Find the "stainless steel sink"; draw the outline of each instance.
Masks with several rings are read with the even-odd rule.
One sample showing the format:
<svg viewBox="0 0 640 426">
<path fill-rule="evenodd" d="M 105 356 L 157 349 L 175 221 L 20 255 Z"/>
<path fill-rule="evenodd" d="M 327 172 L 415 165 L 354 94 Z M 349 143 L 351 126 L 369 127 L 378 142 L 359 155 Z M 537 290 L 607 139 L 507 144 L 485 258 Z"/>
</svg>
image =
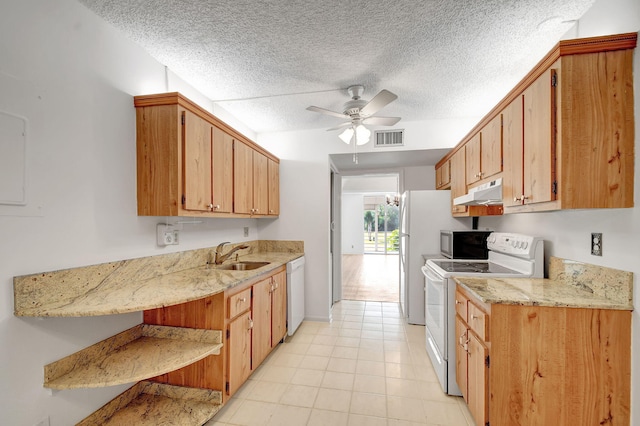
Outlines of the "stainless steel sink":
<svg viewBox="0 0 640 426">
<path fill-rule="evenodd" d="M 234 270 L 238 271 L 253 270 L 267 265 L 271 262 L 259 262 L 246 261 L 242 262 L 238 262 L 222 265 L 217 266 L 217 269 L 228 270 Z"/>
</svg>

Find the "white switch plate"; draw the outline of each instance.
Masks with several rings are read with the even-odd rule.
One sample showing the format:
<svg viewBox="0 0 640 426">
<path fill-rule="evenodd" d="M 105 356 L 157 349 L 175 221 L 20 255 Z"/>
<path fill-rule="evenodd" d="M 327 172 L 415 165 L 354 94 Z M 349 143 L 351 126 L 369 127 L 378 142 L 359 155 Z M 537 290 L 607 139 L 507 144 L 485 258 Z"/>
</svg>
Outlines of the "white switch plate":
<svg viewBox="0 0 640 426">
<path fill-rule="evenodd" d="M 157 226 L 157 245 L 160 246 L 175 245 L 179 244 L 179 233 L 175 226 L 170 224 L 160 223 Z"/>
</svg>

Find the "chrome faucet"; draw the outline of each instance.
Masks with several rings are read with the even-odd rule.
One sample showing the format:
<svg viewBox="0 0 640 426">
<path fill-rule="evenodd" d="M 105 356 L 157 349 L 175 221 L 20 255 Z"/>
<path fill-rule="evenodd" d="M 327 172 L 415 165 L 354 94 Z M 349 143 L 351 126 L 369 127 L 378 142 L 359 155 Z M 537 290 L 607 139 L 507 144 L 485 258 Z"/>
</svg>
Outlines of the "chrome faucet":
<svg viewBox="0 0 640 426">
<path fill-rule="evenodd" d="M 229 258 L 230 255 L 239 250 L 248 248 L 248 245 L 243 245 L 237 246 L 233 248 L 223 255 L 222 250 L 224 245 L 230 242 L 223 242 L 218 245 L 215 252 L 214 264 L 218 265 L 222 264 L 225 260 Z"/>
</svg>

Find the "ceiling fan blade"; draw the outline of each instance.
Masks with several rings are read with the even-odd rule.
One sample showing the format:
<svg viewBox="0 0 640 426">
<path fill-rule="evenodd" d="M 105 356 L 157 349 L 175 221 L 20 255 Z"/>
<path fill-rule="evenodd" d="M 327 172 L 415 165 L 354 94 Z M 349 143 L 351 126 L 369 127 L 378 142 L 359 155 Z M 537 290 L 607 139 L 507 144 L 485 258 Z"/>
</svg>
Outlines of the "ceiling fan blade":
<svg viewBox="0 0 640 426">
<path fill-rule="evenodd" d="M 383 89 L 360 110 L 361 115 L 368 116 L 372 115 L 397 98 L 397 96 L 391 92 Z"/>
<path fill-rule="evenodd" d="M 338 130 L 344 127 L 346 127 L 352 125 L 352 123 L 350 122 L 346 122 L 334 127 L 326 130 L 329 131 Z"/>
<path fill-rule="evenodd" d="M 350 118 L 344 114 L 336 112 L 326 109 L 314 106 L 310 106 L 306 108 L 307 110 L 324 114 L 344 119 L 345 117 Z"/>
<path fill-rule="evenodd" d="M 363 123 L 371 125 L 392 126 L 399 122 L 401 118 L 399 117 L 382 117 L 377 116 L 373 117 L 364 118 Z"/>
</svg>

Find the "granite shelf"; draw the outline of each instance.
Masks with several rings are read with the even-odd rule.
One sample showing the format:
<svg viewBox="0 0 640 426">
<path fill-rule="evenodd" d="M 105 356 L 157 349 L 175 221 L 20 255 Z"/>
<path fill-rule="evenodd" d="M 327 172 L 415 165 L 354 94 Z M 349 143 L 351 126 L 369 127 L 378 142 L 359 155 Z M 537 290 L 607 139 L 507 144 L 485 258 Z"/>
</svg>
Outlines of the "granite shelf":
<svg viewBox="0 0 640 426">
<path fill-rule="evenodd" d="M 156 426 L 160 424 L 201 425 L 205 423 L 217 413 L 222 406 L 222 396 L 220 391 L 191 388 L 143 381 L 137 383 L 132 387 L 77 424 L 79 426 L 118 425 Z"/>
<path fill-rule="evenodd" d="M 78 317 L 108 315 L 135 312 L 183 303 L 208 297 L 266 274 L 303 255 L 303 253 L 259 252 L 242 256 L 240 260 L 266 262 L 265 266 L 249 271 L 224 270 L 214 265 L 208 265 L 203 257 L 199 266 L 180 259 L 156 259 L 160 256 L 106 263 L 64 270 L 14 277 L 14 315 L 30 317 Z"/>
<path fill-rule="evenodd" d="M 222 346 L 222 332 L 218 330 L 205 330 L 141 324 L 45 366 L 44 387 L 58 390 L 67 389 L 103 387 L 135 382 L 157 376 L 183 367 L 211 355 L 218 355 Z"/>
</svg>

